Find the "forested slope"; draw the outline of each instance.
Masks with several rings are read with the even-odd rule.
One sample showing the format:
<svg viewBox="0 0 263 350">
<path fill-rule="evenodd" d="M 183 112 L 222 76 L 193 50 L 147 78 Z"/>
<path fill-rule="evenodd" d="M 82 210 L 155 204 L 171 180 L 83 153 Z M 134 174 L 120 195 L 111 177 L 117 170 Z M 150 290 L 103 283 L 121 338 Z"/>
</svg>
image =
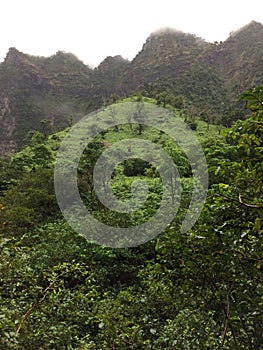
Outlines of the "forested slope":
<svg viewBox="0 0 263 350">
<path fill-rule="evenodd" d="M 187 233 L 181 234 L 180 227 L 182 218 L 187 210 L 192 190 L 191 173 L 186 157 L 167 136 L 149 127 L 141 129 L 139 124 L 125 124 L 117 130 L 113 128 L 98 136 L 86 149 L 79 165 L 78 178 L 82 198 L 88 208 L 109 224 L 117 226 L 134 225 L 151 215 L 161 196 L 161 184 L 154 168 L 135 160 L 121 164 L 117 167 L 112 180 L 113 191 L 122 199 L 131 196 L 131 182 L 138 178 L 147 180 L 150 188 L 150 205 L 136 212 L 136 217 L 121 215 L 107 211 L 95 198 L 91 179 L 94 163 L 103 150 L 120 139 L 130 137 L 144 138 L 163 147 L 171 156 L 178 166 L 182 180 L 183 193 L 178 214 L 171 224 L 155 239 L 138 247 L 117 249 L 104 247 L 91 243 L 73 231 L 63 219 L 57 205 L 53 184 L 53 170 L 56 153 L 63 138 L 68 130 L 50 135 L 33 131 L 27 147 L 10 158 L 2 158 L 0 166 L 0 304 L 0 349 L 156 349 L 246 349 L 257 350 L 262 348 L 263 306 L 262 260 L 263 168 L 262 150 L 263 144 L 263 86 L 243 94 L 242 100 L 247 103 L 246 120 L 238 121 L 229 129 L 207 124 L 199 119 L 192 120 L 183 110 L 170 108 L 172 112 L 189 123 L 195 136 L 200 140 L 207 160 L 210 180 L 206 203 L 198 221 Z M 137 100 L 146 103 L 157 103 L 139 96 Z"/>
</svg>

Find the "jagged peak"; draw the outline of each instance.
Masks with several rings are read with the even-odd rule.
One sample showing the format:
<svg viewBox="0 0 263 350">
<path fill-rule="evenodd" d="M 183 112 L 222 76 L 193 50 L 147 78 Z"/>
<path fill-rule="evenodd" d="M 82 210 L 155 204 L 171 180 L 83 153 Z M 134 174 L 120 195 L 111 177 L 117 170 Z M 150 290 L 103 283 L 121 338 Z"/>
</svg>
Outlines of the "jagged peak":
<svg viewBox="0 0 263 350">
<path fill-rule="evenodd" d="M 169 27 L 162 27 L 157 30 L 151 33 L 148 39 L 156 38 L 161 37 L 175 37 L 173 38 L 180 37 L 189 37 L 197 39 L 200 39 L 204 41 L 205 40 L 198 37 L 194 34 L 182 31 L 175 28 Z"/>
<path fill-rule="evenodd" d="M 72 53 L 63 51 L 64 50 L 58 50 L 55 54 L 49 57 L 48 56 L 48 60 L 54 61 L 60 61 L 58 60 L 69 62 L 79 62 L 83 63 L 77 56 Z"/>
<path fill-rule="evenodd" d="M 251 21 L 251 22 L 246 25 L 248 26 L 252 26 L 263 27 L 262 23 L 258 22 L 254 20 Z"/>
<path fill-rule="evenodd" d="M 257 32 L 258 30 L 262 30 L 263 33 L 263 25 L 259 22 L 257 22 L 253 20 L 252 21 L 236 30 L 231 32 L 230 34 L 230 38 L 236 36 L 241 33 L 244 32 L 249 31 L 253 32 Z"/>
<path fill-rule="evenodd" d="M 151 33 L 149 37 L 147 39 L 145 44 L 148 45 L 148 44 L 157 40 L 165 41 L 167 39 L 174 42 L 178 41 L 182 42 L 183 41 L 188 41 L 186 42 L 191 43 L 195 42 L 197 44 L 203 44 L 207 42 L 202 38 L 198 37 L 194 34 L 184 32 L 175 28 L 169 27 L 163 27 Z"/>
<path fill-rule="evenodd" d="M 26 67 L 30 67 L 30 69 L 32 69 L 37 70 L 37 69 L 36 65 L 32 62 L 31 63 L 30 56 L 26 54 L 25 54 L 14 47 L 10 47 L 4 61 L 4 64 L 9 65 L 19 66 Z"/>
<path fill-rule="evenodd" d="M 18 50 L 14 47 L 10 47 L 8 51 L 6 56 L 5 61 L 12 62 L 22 57 L 23 55 L 23 53 Z"/>
<path fill-rule="evenodd" d="M 53 55 L 47 58 L 47 65 L 51 66 L 55 65 L 59 66 L 58 70 L 65 70 L 70 69 L 75 66 L 74 70 L 77 67 L 84 72 L 85 71 L 90 71 L 93 69 L 88 65 L 87 65 L 75 55 L 73 53 L 60 50 Z"/>
<path fill-rule="evenodd" d="M 175 28 L 169 27 L 162 27 L 157 30 L 151 33 L 150 37 L 163 36 L 161 35 L 170 34 L 182 35 L 186 34 L 182 31 Z"/>
<path fill-rule="evenodd" d="M 17 54 L 22 53 L 14 47 L 10 47 L 8 51 L 8 54 Z"/>
<path fill-rule="evenodd" d="M 129 63 L 130 61 L 124 58 L 120 55 L 116 55 L 114 56 L 108 56 L 99 64 L 98 69 L 104 69 L 109 67 L 110 66 L 118 64 L 122 64 Z"/>
</svg>

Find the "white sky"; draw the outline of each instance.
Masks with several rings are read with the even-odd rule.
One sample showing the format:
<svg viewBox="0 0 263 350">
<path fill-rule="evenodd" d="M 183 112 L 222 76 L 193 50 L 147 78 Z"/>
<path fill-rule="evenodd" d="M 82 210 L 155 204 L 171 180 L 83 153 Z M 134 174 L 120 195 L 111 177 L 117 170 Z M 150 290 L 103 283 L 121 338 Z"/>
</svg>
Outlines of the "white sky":
<svg viewBox="0 0 263 350">
<path fill-rule="evenodd" d="M 263 23 L 263 0 L 220 0 L 216 1 L 210 0 L 121 0 L 44 0 L 0 0 L 0 9 L 1 13 L 0 26 L 1 39 L 0 44 L 0 62 L 4 59 L 9 47 L 15 47 L 22 52 L 34 55 L 49 56 L 60 50 L 73 53 L 86 64 L 97 65 L 107 56 L 120 54 L 125 58 L 132 59 L 141 49 L 143 44 L 150 33 L 162 27 L 171 27 L 200 36 L 208 41 L 225 40 L 230 33 L 253 20 Z"/>
</svg>

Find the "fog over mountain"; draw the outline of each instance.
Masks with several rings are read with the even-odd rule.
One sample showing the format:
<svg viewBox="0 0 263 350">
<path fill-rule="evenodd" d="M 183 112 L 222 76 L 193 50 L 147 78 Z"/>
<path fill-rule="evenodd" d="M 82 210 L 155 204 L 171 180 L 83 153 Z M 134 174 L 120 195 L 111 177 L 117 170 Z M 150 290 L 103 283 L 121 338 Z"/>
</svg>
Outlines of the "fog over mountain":
<svg viewBox="0 0 263 350">
<path fill-rule="evenodd" d="M 159 86 L 169 86 L 169 93 L 175 96 L 184 96 L 187 101 L 201 111 L 205 108 L 209 108 L 218 113 L 222 113 L 235 104 L 240 93 L 249 88 L 263 83 L 263 24 L 253 21 L 240 29 L 232 33 L 226 41 L 222 42 L 209 43 L 204 40 L 193 35 L 169 28 L 161 28 L 150 35 L 145 42 L 141 50 L 132 61 L 128 61 L 119 55 L 105 58 L 98 67 L 93 69 L 82 62 L 73 54 L 60 51 L 50 57 L 39 57 L 23 53 L 14 48 L 10 48 L 5 59 L 0 65 L 0 154 L 5 154 L 21 148 L 29 131 L 34 129 L 43 130 L 43 125 L 48 125 L 48 133 L 68 126 L 70 121 L 77 121 L 84 115 L 101 106 L 114 95 L 124 97 L 139 92 L 151 94 L 152 90 Z"/>
</svg>

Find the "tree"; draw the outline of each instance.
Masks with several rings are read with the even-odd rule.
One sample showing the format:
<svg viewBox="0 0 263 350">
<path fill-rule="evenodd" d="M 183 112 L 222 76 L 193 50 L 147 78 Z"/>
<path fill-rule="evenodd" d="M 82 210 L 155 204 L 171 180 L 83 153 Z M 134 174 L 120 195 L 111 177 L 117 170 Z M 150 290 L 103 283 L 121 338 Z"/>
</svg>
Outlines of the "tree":
<svg viewBox="0 0 263 350">
<path fill-rule="evenodd" d="M 262 269 L 263 243 L 262 239 L 263 227 L 263 156 L 262 152 L 263 146 L 263 107 L 262 88 L 256 88 L 242 95 L 241 99 L 247 101 L 247 106 L 252 112 L 251 117 L 244 121 L 238 121 L 226 134 L 227 143 L 233 148 L 228 158 L 220 159 L 216 170 L 217 178 L 209 191 L 206 204 L 200 219 L 193 229 L 185 235 L 178 234 L 176 230 L 170 232 L 169 239 L 160 238 L 156 247 L 162 265 L 158 268 L 172 281 L 180 286 L 178 292 L 181 296 L 181 304 L 185 307 L 183 313 L 192 310 L 196 316 L 196 310 L 207 315 L 196 319 L 198 326 L 193 326 L 191 317 L 183 328 L 191 327 L 207 334 L 200 320 L 208 316 L 205 326 L 212 325 L 211 332 L 217 331 L 212 338 L 199 345 L 199 348 L 219 348 L 220 344 L 226 349 L 248 349 L 255 350 L 261 347 L 263 322 L 262 315 L 263 302 Z M 174 322 L 169 327 L 169 333 L 179 334 Z M 184 341 L 189 337 L 185 334 Z"/>
<path fill-rule="evenodd" d="M 136 110 L 134 114 L 134 119 L 138 124 L 138 134 L 141 135 L 143 130 L 144 125 L 143 123 L 145 115 L 145 111 L 143 102 L 138 102 L 136 108 Z"/>
</svg>

